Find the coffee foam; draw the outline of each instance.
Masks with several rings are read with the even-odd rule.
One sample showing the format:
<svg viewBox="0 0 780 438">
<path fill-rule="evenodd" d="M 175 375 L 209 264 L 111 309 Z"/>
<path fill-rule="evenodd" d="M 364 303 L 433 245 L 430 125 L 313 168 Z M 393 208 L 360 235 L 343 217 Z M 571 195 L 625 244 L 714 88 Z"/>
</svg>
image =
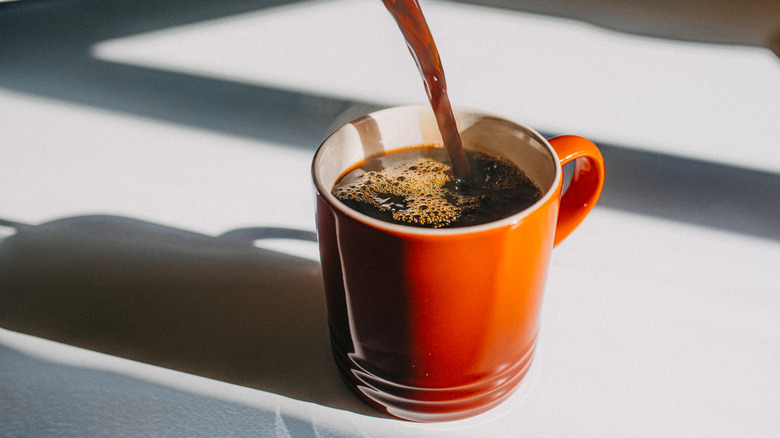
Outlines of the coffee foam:
<svg viewBox="0 0 780 438">
<path fill-rule="evenodd" d="M 390 215 L 393 222 L 415 226 L 436 228 L 486 222 L 500 218 L 521 210 L 535 201 L 541 194 L 536 185 L 519 169 L 505 158 L 491 157 L 478 153 L 468 153 L 472 172 L 469 187 L 457 189 L 451 168 L 446 159 L 446 151 L 440 147 L 421 147 L 368 158 L 365 163 L 349 172 L 337 183 L 332 192 L 338 199 L 358 210 L 375 217 Z"/>
<path fill-rule="evenodd" d="M 337 198 L 371 205 L 379 210 L 392 212 L 393 220 L 403 223 L 435 227 L 445 226 L 460 218 L 465 205 L 455 205 L 447 199 L 453 194 L 443 186 L 452 179 L 450 166 L 430 158 L 420 158 L 399 163 L 395 166 L 375 171 L 367 171 L 360 174 L 349 184 L 338 186 L 334 189 L 334 194 Z"/>
</svg>

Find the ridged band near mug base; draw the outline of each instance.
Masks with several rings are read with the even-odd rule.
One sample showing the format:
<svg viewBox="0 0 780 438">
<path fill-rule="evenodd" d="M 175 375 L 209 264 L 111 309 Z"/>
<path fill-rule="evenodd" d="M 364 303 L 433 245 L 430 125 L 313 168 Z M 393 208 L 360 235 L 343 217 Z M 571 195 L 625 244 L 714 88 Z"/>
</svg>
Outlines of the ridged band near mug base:
<svg viewBox="0 0 780 438">
<path fill-rule="evenodd" d="M 480 381 L 456 387 L 436 388 L 400 385 L 378 377 L 367 371 L 343 352 L 332 341 L 332 352 L 340 372 L 350 389 L 371 406 L 382 412 L 400 419 L 417 422 L 440 422 L 464 419 L 483 413 L 497 406 L 512 395 L 528 372 L 533 360 L 536 341 L 519 362 L 499 374 Z"/>
</svg>

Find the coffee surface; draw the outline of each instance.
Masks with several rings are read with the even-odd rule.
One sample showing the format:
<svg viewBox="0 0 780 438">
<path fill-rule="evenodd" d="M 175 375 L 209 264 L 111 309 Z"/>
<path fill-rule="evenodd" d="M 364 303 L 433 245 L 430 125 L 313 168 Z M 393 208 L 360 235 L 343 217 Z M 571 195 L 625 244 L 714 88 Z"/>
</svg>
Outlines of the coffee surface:
<svg viewBox="0 0 780 438">
<path fill-rule="evenodd" d="M 377 219 L 403 225 L 432 228 L 446 228 L 472 226 L 498 220 L 523 210 L 538 200 L 542 194 L 537 185 L 515 165 L 504 159 L 473 152 L 466 151 L 474 181 L 467 186 L 459 186 L 458 179 L 454 177 L 445 148 L 434 145 L 422 145 L 370 157 L 350 170 L 337 182 L 332 191 L 333 195 L 352 209 Z"/>
</svg>

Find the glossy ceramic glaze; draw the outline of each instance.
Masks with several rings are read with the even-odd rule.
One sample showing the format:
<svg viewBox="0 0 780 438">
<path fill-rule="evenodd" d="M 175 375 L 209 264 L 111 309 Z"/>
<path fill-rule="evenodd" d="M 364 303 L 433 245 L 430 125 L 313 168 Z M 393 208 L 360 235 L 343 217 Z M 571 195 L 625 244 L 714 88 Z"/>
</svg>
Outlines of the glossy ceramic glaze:
<svg viewBox="0 0 780 438">
<path fill-rule="evenodd" d="M 415 421 L 443 421 L 467 417 L 485 411 L 506 398 L 516 388 L 531 364 L 539 327 L 539 318 L 551 249 L 580 223 L 597 201 L 603 182 L 603 161 L 597 148 L 589 141 L 575 135 L 546 140 L 531 129 L 488 114 L 464 109 L 455 110 L 463 140 L 467 148 L 501 155 L 515 162 L 543 189 L 544 196 L 530 208 L 501 220 L 478 226 L 437 230 L 402 226 L 376 220 L 349 209 L 331 195 L 330 190 L 343 172 L 373 153 L 441 141 L 432 115 L 427 107 L 400 107 L 377 112 L 344 126 L 326 140 L 315 155 L 312 171 L 317 194 L 317 223 L 333 353 L 346 382 L 369 403 L 393 416 Z M 576 159 L 575 173 L 563 199 L 561 165 Z"/>
</svg>

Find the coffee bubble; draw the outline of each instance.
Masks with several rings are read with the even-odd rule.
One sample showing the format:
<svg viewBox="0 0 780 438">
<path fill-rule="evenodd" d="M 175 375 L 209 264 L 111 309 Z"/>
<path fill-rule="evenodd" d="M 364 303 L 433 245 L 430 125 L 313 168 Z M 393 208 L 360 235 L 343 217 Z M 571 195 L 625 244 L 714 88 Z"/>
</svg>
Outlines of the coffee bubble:
<svg viewBox="0 0 780 438">
<path fill-rule="evenodd" d="M 469 153 L 472 169 L 478 172 L 478 186 L 458 187 L 446 158 L 446 152 L 443 148 L 428 146 L 403 150 L 369 158 L 363 165 L 350 171 L 337 183 L 332 192 L 337 198 L 352 208 L 379 219 L 406 225 L 435 228 L 472 225 L 494 220 L 522 209 L 539 198 L 540 191 L 521 170 L 506 160 L 475 153 Z M 533 188 L 530 199 L 518 199 L 519 187 L 525 198 L 528 184 Z"/>
</svg>

